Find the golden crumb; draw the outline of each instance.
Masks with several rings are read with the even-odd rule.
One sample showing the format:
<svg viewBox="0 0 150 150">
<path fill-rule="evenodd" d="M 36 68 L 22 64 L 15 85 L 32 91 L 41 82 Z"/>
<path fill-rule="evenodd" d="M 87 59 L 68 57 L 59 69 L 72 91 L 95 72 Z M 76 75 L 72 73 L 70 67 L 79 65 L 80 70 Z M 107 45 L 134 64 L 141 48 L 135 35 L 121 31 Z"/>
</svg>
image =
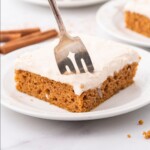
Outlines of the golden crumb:
<svg viewBox="0 0 150 150">
<path fill-rule="evenodd" d="M 143 125 L 144 123 L 144 121 L 143 120 L 139 120 L 138 123 L 138 125 Z"/>
<path fill-rule="evenodd" d="M 129 138 L 131 138 L 131 135 L 129 134 L 126 136 Z"/>
<path fill-rule="evenodd" d="M 146 132 L 143 132 L 144 138 L 146 139 L 150 139 L 150 130 Z"/>
<path fill-rule="evenodd" d="M 80 88 L 83 89 L 84 87 L 83 83 L 82 85 L 81 83 Z"/>
</svg>

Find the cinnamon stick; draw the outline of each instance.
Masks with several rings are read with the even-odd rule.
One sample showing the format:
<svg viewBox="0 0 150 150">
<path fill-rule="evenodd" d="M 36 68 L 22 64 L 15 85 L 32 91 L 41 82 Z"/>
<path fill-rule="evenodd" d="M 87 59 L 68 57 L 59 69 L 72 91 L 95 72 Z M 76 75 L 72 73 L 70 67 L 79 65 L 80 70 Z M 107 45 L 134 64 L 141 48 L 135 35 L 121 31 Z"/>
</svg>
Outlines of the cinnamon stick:
<svg viewBox="0 0 150 150">
<path fill-rule="evenodd" d="M 30 28 L 26 29 L 12 30 L 0 31 L 0 34 L 12 34 L 19 33 L 23 36 L 27 35 L 28 34 L 34 33 L 35 32 L 39 32 L 40 30 L 40 28 L 36 27 L 38 28 Z"/>
<path fill-rule="evenodd" d="M 58 35 L 57 31 L 53 29 L 54 30 L 50 30 L 43 32 L 36 33 L 33 35 L 34 34 L 30 35 L 29 35 L 22 37 L 19 39 L 12 41 L 8 42 L 2 46 L 0 48 L 0 52 L 4 54 L 8 53 L 19 48 L 20 48 L 34 44 L 38 43 L 43 41 L 57 36 Z"/>
<path fill-rule="evenodd" d="M 20 38 L 15 40 L 15 41 L 16 42 L 20 40 L 23 40 L 28 39 L 39 35 L 43 32 L 39 31 L 37 32 L 36 32 L 23 36 Z M 14 42 L 14 41 L 11 41 L 8 43 L 13 42 Z"/>
<path fill-rule="evenodd" d="M 0 34 L 0 42 L 6 42 L 17 39 L 21 37 L 21 34 L 19 33 L 16 33 L 12 34 Z"/>
</svg>

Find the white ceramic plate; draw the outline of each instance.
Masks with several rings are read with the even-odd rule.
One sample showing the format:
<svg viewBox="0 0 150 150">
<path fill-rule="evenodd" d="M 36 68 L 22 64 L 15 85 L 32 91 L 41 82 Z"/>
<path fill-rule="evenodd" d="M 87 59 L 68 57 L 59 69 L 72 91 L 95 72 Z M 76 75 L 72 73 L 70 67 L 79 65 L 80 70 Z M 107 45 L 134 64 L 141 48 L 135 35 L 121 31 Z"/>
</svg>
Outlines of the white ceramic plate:
<svg viewBox="0 0 150 150">
<path fill-rule="evenodd" d="M 108 0 L 56 0 L 59 7 L 79 7 L 92 5 L 102 2 L 106 1 Z M 30 2 L 36 4 L 47 6 L 49 6 L 48 1 L 49 0 L 22 0 L 25 1 Z"/>
<path fill-rule="evenodd" d="M 16 58 L 17 57 L 21 54 L 25 52 L 34 50 L 41 46 L 45 45 L 46 44 L 51 44 L 47 42 L 40 45 L 36 45 L 13 52 L 3 57 L 2 56 L 1 83 L 1 103 L 6 107 L 17 112 L 31 116 L 37 117 L 40 118 L 58 120 L 88 120 L 105 118 L 115 116 L 129 112 L 135 110 L 144 106 L 150 103 L 150 71 L 149 67 L 150 63 L 150 53 L 147 52 L 141 49 L 134 47 L 132 48 L 139 52 L 142 58 L 139 67 L 137 74 L 135 78 L 135 83 L 129 87 L 121 91 L 95 109 L 90 112 L 82 113 L 72 113 L 64 110 L 48 103 L 27 95 L 20 92 L 15 89 L 14 74 L 14 62 Z"/>
<path fill-rule="evenodd" d="M 148 38 L 144 36 L 130 30 L 125 27 L 124 18 L 124 12 L 123 12 L 126 1 L 127 0 L 114 0 L 116 1 L 112 1 L 105 4 L 98 10 L 96 17 L 97 22 L 100 27 L 109 34 L 114 37 L 124 41 L 128 43 L 144 47 L 149 47 L 150 49 L 150 38 Z"/>
</svg>

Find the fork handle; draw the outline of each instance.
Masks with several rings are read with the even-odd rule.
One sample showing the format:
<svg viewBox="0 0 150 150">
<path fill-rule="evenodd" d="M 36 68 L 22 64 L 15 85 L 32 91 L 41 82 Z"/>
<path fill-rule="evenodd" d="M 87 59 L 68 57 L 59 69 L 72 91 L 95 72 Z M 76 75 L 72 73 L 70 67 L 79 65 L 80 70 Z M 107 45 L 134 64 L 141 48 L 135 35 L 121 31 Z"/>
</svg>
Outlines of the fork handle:
<svg viewBox="0 0 150 150">
<path fill-rule="evenodd" d="M 56 0 L 48 0 L 48 1 L 50 5 L 56 20 L 60 31 L 61 36 L 64 36 L 62 35 L 66 34 L 66 30 L 62 19 L 60 13 L 60 12 L 56 3 Z"/>
</svg>

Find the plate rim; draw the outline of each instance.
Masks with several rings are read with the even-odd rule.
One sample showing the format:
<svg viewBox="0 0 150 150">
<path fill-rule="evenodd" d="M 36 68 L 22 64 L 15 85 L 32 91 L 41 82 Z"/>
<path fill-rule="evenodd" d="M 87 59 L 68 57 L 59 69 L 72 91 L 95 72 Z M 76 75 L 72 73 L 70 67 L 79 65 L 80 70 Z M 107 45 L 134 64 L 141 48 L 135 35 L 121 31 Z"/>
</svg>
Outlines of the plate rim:
<svg viewBox="0 0 150 150">
<path fill-rule="evenodd" d="M 118 34 L 113 34 L 116 32 L 114 32 L 105 26 L 100 20 L 101 13 L 104 11 L 102 10 L 111 6 L 113 9 L 114 5 L 114 4 L 118 4 L 122 5 L 127 1 L 123 0 L 122 1 L 118 0 L 113 0 L 115 1 L 110 1 L 106 3 L 101 7 L 97 10 L 96 15 L 96 21 L 99 27 L 109 35 L 110 35 L 110 36 L 122 41 L 122 42 L 126 42 L 127 44 L 131 44 L 136 46 L 140 46 L 150 48 L 150 44 L 146 43 L 146 44 L 143 42 L 132 39 L 128 39 L 127 37 L 122 36 Z"/>
<path fill-rule="evenodd" d="M 78 2 L 80 1 L 74 1 L 70 3 L 71 2 L 66 2 L 62 1 L 61 3 L 61 1 L 57 1 L 58 6 L 64 8 L 71 8 L 75 7 L 73 8 L 77 7 L 81 7 L 93 5 L 98 3 L 102 3 L 106 1 L 109 1 L 107 0 L 90 0 L 87 2 L 88 1 L 82 2 L 84 1 Z M 43 2 L 40 0 L 41 1 L 31 0 L 22 0 L 22 1 L 31 3 L 45 6 L 49 6 L 48 3 L 44 2 Z"/>
<path fill-rule="evenodd" d="M 50 113 L 45 114 L 47 113 L 42 114 L 33 112 L 33 111 L 22 109 L 17 106 L 11 105 L 7 102 L 7 98 L 13 99 L 13 98 L 3 94 L 5 94 L 6 93 L 2 93 L 1 98 L 1 104 L 9 109 L 22 114 L 34 117 L 40 118 L 53 120 L 70 121 L 76 121 L 91 120 L 107 118 L 124 114 L 136 110 L 149 104 L 150 104 L 150 99 L 144 100 L 144 104 L 142 100 L 140 103 L 134 104 L 136 103 L 128 103 L 122 106 L 118 106 L 119 107 L 112 108 L 105 110 L 97 111 L 82 113 L 69 113 L 67 112 L 63 113 L 63 116 L 60 116 L 61 112 L 57 113 L 52 113 L 50 116 Z M 10 53 L 3 57 L 2 58 L 2 63 L 8 59 L 10 57 L 17 56 L 17 54 L 15 53 L 21 54 L 28 50 L 33 49 L 31 48 L 35 46 L 35 45 L 28 47 L 26 47 L 21 49 Z M 136 46 L 132 46 L 125 44 L 124 44 L 131 48 L 139 51 L 140 52 L 144 53 L 150 57 L 150 53 L 146 51 L 141 48 L 137 48 Z M 6 72 L 7 73 L 8 70 L 7 69 L 1 73 L 1 80 L 4 76 Z M 127 105 L 128 106 L 128 108 L 124 107 L 122 107 Z M 0 87 L 2 87 L 1 91 L 3 91 L 3 86 Z M 0 83 L 3 84 L 3 82 Z M 13 60 L 15 59 L 14 57 Z M 113 109 L 113 113 L 112 111 Z M 129 107 L 128 105 L 129 104 Z M 105 113 L 102 113 L 103 112 Z"/>
<path fill-rule="evenodd" d="M 73 115 L 67 115 L 69 114 L 65 113 L 64 112 L 63 116 L 60 116 L 61 113 L 49 115 L 49 114 L 44 113 L 44 116 L 39 114 L 40 113 L 33 112 L 35 113 L 28 111 L 23 110 L 25 109 L 21 109 L 18 107 L 13 107 L 14 105 L 7 104 L 2 100 L 1 102 L 2 106 L 3 106 L 8 109 L 21 114 L 28 116 L 44 119 L 51 120 L 68 121 L 77 121 L 94 120 L 108 118 L 109 118 L 122 115 L 128 113 L 129 113 L 136 110 L 141 108 L 149 104 L 150 104 L 150 101 L 144 101 L 146 102 L 141 104 L 134 105 L 130 107 L 127 108 L 129 109 L 124 108 L 123 110 L 121 106 L 120 109 L 121 109 L 121 113 L 117 111 L 119 107 L 115 107 L 115 109 L 117 108 L 117 110 L 112 113 L 110 112 L 104 115 L 104 114 L 99 115 L 99 113 L 95 112 L 89 113 L 91 112 L 85 112 L 83 116 L 83 113 L 72 113 L 71 112 L 69 113 Z M 82 116 L 77 116 L 77 114 L 82 114 Z M 114 109 L 113 108 L 109 110 L 109 111 Z M 74 115 L 72 114 L 76 114 Z M 94 113 L 94 117 L 93 115 Z"/>
</svg>

